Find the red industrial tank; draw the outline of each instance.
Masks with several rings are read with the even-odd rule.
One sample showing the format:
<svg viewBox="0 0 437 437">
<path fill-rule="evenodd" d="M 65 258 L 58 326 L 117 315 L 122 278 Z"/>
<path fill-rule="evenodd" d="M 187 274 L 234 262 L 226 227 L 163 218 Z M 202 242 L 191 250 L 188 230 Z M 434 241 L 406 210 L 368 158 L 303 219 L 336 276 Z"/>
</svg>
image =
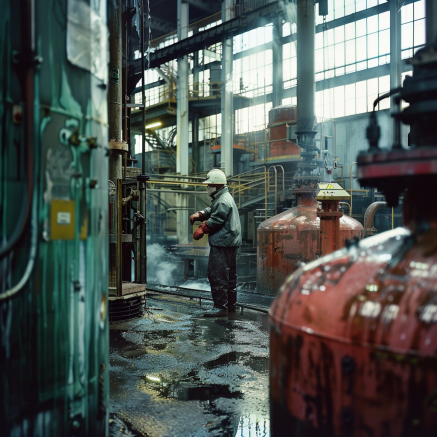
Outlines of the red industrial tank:
<svg viewBox="0 0 437 437">
<path fill-rule="evenodd" d="M 287 141 L 287 124 L 296 124 L 296 106 L 288 105 L 283 105 L 274 108 L 269 111 L 269 126 L 268 124 L 270 139 L 270 157 L 287 156 L 300 155 L 301 148 L 291 141 Z"/>
<path fill-rule="evenodd" d="M 339 436 L 358 437 L 434 436 L 437 425 L 437 220 L 423 234 L 411 233 L 407 228 L 399 228 L 363 240 L 304 266 L 288 277 L 270 310 L 270 392 L 272 436 Z M 299 428 L 307 431 L 290 434 L 286 430 Z M 432 208 L 437 217 L 435 204 Z"/>
<path fill-rule="evenodd" d="M 296 207 L 292 208 L 265 221 L 258 226 L 257 275 L 257 291 L 261 293 L 275 295 L 287 276 L 296 269 L 296 263 L 312 261 L 320 255 L 320 220 L 317 216 L 318 203 L 315 199 L 314 189 L 301 188 L 295 191 L 297 203 Z M 355 237 L 362 238 L 364 229 L 358 221 L 348 216 L 343 215 L 340 219 L 340 246 L 344 247 L 346 239 L 351 239 Z"/>
<path fill-rule="evenodd" d="M 397 207 L 400 195 L 404 195 L 403 214 L 405 226 L 352 243 L 346 247 L 301 267 L 287 278 L 270 310 L 270 416 L 272 437 L 344 436 L 351 437 L 435 437 L 437 433 L 437 205 L 434 188 L 437 184 L 437 131 L 431 122 L 437 114 L 437 24 L 434 19 L 437 9 L 437 2 L 427 2 L 427 36 L 432 44 L 417 52 L 411 63 L 414 67 L 413 77 L 407 77 L 401 90 L 392 90 L 386 97 L 395 92 L 410 105 L 395 116 L 411 126 L 409 138 L 410 148 L 401 147 L 400 123 L 396 123 L 392 150 L 381 150 L 378 145 L 380 134 L 376 113 L 372 112 L 367 132 L 370 148 L 357 157 L 357 176 L 363 186 L 376 188 L 385 195 L 388 207 Z"/>
</svg>

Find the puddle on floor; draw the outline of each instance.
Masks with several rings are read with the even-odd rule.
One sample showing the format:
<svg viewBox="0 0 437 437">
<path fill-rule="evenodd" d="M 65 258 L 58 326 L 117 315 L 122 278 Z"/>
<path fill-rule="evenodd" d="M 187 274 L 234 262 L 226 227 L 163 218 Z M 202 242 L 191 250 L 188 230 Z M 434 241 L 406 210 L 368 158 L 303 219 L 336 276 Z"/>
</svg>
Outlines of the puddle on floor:
<svg viewBox="0 0 437 437">
<path fill-rule="evenodd" d="M 133 428 L 157 437 L 269 437 L 268 381 L 268 342 L 265 329 L 267 316 L 247 311 L 232 319 L 206 319 L 201 316 L 202 309 L 194 305 L 181 305 L 181 311 L 176 311 L 180 304 L 162 301 L 160 316 L 153 315 L 119 330 L 111 328 L 110 334 L 111 348 L 111 398 L 113 412 L 123 412 L 128 422 L 133 423 Z M 183 313 L 188 317 L 179 317 Z M 125 358 L 120 360 L 117 355 Z"/>
</svg>

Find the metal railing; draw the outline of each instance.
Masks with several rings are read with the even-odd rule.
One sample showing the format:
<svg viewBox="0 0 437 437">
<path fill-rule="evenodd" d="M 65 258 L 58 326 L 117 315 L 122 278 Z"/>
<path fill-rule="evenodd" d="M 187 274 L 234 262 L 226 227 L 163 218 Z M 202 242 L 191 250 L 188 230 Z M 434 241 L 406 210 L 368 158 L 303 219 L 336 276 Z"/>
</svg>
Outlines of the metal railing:
<svg viewBox="0 0 437 437">
<path fill-rule="evenodd" d="M 277 215 L 278 195 L 278 186 L 277 179 L 278 175 L 277 168 L 283 169 L 282 170 L 282 195 L 286 194 L 285 193 L 285 171 L 282 165 L 275 165 L 268 168 L 267 188 L 267 192 L 270 192 L 270 170 L 274 169 L 274 197 L 275 211 L 275 215 Z"/>
<path fill-rule="evenodd" d="M 201 98 L 215 96 L 220 96 L 221 92 L 222 82 L 199 82 L 197 83 L 189 84 L 188 92 L 189 94 L 189 98 Z"/>
</svg>

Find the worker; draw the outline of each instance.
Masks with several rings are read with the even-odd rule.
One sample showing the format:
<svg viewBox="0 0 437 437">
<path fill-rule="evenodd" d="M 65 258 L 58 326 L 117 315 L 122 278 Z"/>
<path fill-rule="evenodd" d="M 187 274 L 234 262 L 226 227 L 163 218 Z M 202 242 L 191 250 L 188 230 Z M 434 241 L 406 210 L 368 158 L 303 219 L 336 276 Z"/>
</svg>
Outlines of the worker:
<svg viewBox="0 0 437 437">
<path fill-rule="evenodd" d="M 224 172 L 218 169 L 214 169 L 207 173 L 207 178 L 203 183 L 207 184 L 207 191 L 212 200 L 211 206 L 190 216 L 190 222 L 204 221 L 194 232 L 193 239 L 200 240 L 205 234 L 209 235 L 210 251 L 208 265 L 208 279 L 210 283 L 214 307 L 210 310 L 204 313 L 204 317 L 223 317 L 236 311 L 237 293 L 236 287 L 237 283 L 236 260 L 238 249 L 242 242 L 241 233 L 241 227 L 238 209 L 232 197 L 226 184 L 226 176 Z"/>
</svg>

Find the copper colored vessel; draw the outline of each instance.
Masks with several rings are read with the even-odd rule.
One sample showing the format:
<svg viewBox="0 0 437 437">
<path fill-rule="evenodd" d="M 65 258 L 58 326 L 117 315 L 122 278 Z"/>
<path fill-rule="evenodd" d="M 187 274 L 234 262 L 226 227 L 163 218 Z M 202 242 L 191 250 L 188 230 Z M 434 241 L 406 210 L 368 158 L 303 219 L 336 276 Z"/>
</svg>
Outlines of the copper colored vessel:
<svg viewBox="0 0 437 437">
<path fill-rule="evenodd" d="M 287 136 L 287 124 L 296 124 L 296 106 L 288 105 L 284 105 L 273 108 L 269 112 L 269 120 L 270 150 L 270 157 L 287 156 L 295 156 L 300 155 L 301 148 L 291 141 L 288 141 Z"/>
<path fill-rule="evenodd" d="M 320 219 L 317 215 L 318 204 L 315 198 L 314 190 L 296 190 L 297 206 L 265 221 L 258 226 L 257 277 L 257 291 L 264 294 L 276 294 L 288 275 L 296 269 L 296 264 L 300 262 L 308 262 L 316 259 L 321 254 L 320 233 Z M 363 226 L 356 220 L 348 216 L 343 215 L 340 219 L 339 245 L 343 248 L 346 239 L 363 238 Z"/>
</svg>

